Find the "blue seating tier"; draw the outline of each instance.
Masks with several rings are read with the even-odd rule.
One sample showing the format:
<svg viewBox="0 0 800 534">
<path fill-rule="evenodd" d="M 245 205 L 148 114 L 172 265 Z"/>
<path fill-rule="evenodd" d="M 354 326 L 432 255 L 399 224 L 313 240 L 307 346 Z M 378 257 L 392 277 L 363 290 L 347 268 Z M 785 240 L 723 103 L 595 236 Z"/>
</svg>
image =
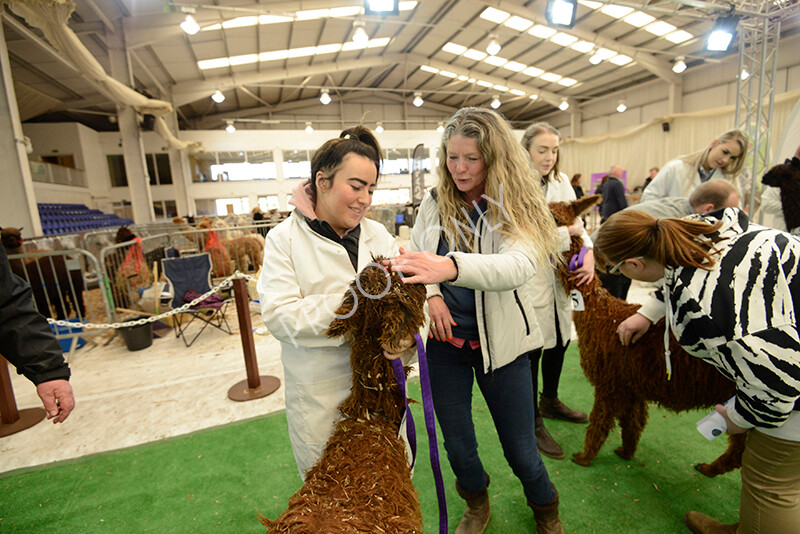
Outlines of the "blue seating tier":
<svg viewBox="0 0 800 534">
<path fill-rule="evenodd" d="M 79 233 L 99 229 L 133 224 L 132 219 L 122 219 L 113 214 L 106 214 L 96 209 L 90 209 L 83 204 L 47 203 L 39 203 L 38 207 L 44 236 L 57 235 L 73 233 Z"/>
</svg>

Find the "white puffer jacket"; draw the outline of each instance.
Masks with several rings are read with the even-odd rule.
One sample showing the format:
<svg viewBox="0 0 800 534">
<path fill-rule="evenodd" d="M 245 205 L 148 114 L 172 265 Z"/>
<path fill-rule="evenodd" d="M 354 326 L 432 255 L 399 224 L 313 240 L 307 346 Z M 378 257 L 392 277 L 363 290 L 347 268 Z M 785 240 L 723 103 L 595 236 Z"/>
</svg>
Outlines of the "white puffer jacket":
<svg viewBox="0 0 800 534">
<path fill-rule="evenodd" d="M 458 277 L 449 284 L 475 290 L 476 310 L 479 334 L 484 363 L 484 372 L 489 372 L 510 363 L 524 353 L 542 346 L 542 336 L 534 311 L 530 289 L 525 284 L 537 271 L 531 252 L 519 244 L 510 242 L 498 231 L 493 231 L 487 221 L 482 218 L 477 222 L 475 236 L 477 253 L 451 252 L 447 255 L 457 263 Z M 437 252 L 441 229 L 437 201 L 428 192 L 421 203 L 411 236 L 410 249 L 417 251 Z M 431 284 L 427 286 L 428 298 L 442 295 L 438 284 Z"/>
</svg>

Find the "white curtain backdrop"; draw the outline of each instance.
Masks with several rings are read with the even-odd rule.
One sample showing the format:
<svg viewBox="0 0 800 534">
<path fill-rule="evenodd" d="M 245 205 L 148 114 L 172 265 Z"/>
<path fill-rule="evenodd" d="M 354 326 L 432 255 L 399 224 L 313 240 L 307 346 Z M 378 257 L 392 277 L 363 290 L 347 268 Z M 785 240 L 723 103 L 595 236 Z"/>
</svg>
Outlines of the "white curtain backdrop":
<svg viewBox="0 0 800 534">
<path fill-rule="evenodd" d="M 603 135 L 567 139 L 562 141 L 559 168 L 570 176 L 581 172 L 583 186 L 587 191 L 592 173 L 606 172 L 611 165 L 619 165 L 627 171 L 629 190 L 643 183 L 650 168 L 663 166 L 666 162 L 679 156 L 703 149 L 715 138 L 726 131 L 734 128 L 735 106 L 727 106 L 698 112 L 672 115 L 655 119 L 648 123 Z M 770 125 L 773 146 L 779 140 L 790 113 L 800 97 L 800 91 L 794 91 L 776 96 Z M 670 132 L 664 132 L 661 125 L 665 122 L 670 124 Z M 751 139 L 753 132 L 745 132 Z"/>
</svg>

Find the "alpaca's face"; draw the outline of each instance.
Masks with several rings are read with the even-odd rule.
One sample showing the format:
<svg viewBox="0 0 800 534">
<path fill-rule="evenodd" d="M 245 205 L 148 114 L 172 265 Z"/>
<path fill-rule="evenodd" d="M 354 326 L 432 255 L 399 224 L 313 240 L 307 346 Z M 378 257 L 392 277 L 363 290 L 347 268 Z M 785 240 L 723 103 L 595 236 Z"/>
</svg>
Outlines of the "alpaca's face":
<svg viewBox="0 0 800 534">
<path fill-rule="evenodd" d="M 2 242 L 3 246 L 7 249 L 16 249 L 22 246 L 23 239 L 22 241 L 21 233 L 17 228 L 7 227 L 2 230 Z"/>
<path fill-rule="evenodd" d="M 332 323 L 326 334 L 331 337 L 345 336 L 349 340 L 360 338 L 360 341 L 374 343 L 380 346 L 392 346 L 400 349 L 400 343 L 409 339 L 423 326 L 425 318 L 423 309 L 426 297 L 425 286 L 420 284 L 405 284 L 397 273 L 387 271 L 377 263 L 379 258 L 375 262 L 361 271 L 346 293 L 342 304 L 336 313 L 337 317 Z"/>
</svg>

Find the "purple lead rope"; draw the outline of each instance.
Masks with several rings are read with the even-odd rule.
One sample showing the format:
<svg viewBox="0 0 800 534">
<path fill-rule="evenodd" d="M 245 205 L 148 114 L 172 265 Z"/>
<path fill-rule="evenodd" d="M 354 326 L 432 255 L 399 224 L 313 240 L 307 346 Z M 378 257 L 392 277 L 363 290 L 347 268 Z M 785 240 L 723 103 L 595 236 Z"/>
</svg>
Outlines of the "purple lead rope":
<svg viewBox="0 0 800 534">
<path fill-rule="evenodd" d="M 434 412 L 426 354 L 423 341 L 419 334 L 415 334 L 418 354 L 421 388 L 423 403 L 423 408 L 429 444 L 430 460 L 436 488 L 439 511 L 439 534 L 448 534 L 448 519 L 444 484 L 440 464 Z M 416 459 L 416 436 L 413 418 L 406 398 L 405 403 L 406 407 L 407 435 L 412 451 L 412 469 Z M 405 373 L 402 363 L 399 358 L 392 361 L 393 368 L 398 385 L 405 398 Z"/>
</svg>

